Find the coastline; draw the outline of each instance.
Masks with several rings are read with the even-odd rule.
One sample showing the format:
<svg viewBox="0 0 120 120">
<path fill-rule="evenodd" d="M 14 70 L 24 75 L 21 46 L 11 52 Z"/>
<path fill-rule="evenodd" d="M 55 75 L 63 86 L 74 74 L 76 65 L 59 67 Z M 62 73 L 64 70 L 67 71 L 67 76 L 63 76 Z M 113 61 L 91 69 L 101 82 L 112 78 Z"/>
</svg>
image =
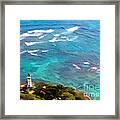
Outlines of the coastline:
<svg viewBox="0 0 120 120">
<path fill-rule="evenodd" d="M 32 82 L 32 87 L 28 87 L 27 84 L 28 83 L 21 83 L 20 86 L 20 100 L 91 100 L 91 98 L 84 93 L 74 89 L 75 88 L 68 87 L 61 84 L 50 84 L 42 82 Z"/>
</svg>

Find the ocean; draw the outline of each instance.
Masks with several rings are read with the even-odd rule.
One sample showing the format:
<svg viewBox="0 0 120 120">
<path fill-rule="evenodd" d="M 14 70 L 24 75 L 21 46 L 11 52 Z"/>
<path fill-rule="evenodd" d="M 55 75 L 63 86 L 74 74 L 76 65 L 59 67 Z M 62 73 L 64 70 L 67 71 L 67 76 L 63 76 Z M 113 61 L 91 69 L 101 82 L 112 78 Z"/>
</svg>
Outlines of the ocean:
<svg viewBox="0 0 120 120">
<path fill-rule="evenodd" d="M 98 20 L 20 20 L 20 81 L 21 83 L 26 81 L 27 75 L 29 73 L 31 74 L 33 82 L 34 81 L 39 81 L 47 83 L 58 84 L 62 84 L 66 86 L 74 88 L 77 90 L 84 92 L 88 95 L 94 100 L 100 100 L 100 21 Z"/>
</svg>

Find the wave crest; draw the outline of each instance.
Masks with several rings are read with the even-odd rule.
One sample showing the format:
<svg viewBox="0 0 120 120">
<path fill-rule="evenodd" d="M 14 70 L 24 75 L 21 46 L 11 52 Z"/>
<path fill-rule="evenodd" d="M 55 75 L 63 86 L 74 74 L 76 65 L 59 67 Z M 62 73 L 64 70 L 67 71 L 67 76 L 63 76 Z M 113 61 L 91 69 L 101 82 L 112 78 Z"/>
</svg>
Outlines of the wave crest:
<svg viewBox="0 0 120 120">
<path fill-rule="evenodd" d="M 42 35 L 45 33 L 51 33 L 55 30 L 51 29 L 47 29 L 49 30 L 37 30 L 27 31 L 27 32 L 20 35 L 20 40 L 22 40 L 26 38 L 27 37 L 37 37 L 41 36 L 42 38 L 41 34 Z"/>
<path fill-rule="evenodd" d="M 74 27 L 66 29 L 68 32 L 73 32 L 79 29 L 79 27 L 77 26 Z"/>
</svg>

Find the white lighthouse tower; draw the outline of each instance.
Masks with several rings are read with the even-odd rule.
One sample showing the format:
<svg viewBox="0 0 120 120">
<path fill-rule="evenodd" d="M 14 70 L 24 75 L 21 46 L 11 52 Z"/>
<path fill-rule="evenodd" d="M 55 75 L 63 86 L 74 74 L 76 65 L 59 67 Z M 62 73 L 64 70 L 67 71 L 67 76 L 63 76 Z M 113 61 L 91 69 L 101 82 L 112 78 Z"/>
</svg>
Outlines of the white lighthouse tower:
<svg viewBox="0 0 120 120">
<path fill-rule="evenodd" d="M 27 87 L 32 87 L 32 83 L 31 76 L 28 72 L 27 81 Z"/>
</svg>

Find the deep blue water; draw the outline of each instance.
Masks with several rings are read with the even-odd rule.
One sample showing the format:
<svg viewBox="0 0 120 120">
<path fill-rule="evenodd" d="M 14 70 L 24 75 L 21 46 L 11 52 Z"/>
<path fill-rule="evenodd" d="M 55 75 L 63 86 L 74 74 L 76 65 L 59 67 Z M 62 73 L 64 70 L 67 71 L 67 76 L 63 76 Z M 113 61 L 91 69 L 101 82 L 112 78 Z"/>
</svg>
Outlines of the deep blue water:
<svg viewBox="0 0 120 120">
<path fill-rule="evenodd" d="M 78 90 L 83 91 L 89 95 L 95 100 L 99 100 L 100 98 L 100 21 L 98 20 L 21 20 L 20 23 L 20 76 L 21 82 L 25 81 L 28 73 L 32 74 L 32 80 L 37 81 L 42 81 L 48 83 L 63 84 L 66 86 L 72 87 Z"/>
</svg>

